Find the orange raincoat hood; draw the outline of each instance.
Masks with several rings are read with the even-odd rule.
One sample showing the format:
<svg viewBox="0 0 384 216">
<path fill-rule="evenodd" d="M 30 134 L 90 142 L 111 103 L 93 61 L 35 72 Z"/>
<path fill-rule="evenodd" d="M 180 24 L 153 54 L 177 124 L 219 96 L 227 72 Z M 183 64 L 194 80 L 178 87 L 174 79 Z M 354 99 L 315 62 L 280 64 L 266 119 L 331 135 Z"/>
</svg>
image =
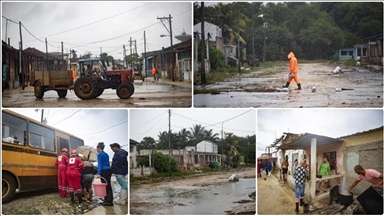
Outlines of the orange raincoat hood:
<svg viewBox="0 0 384 216">
<path fill-rule="evenodd" d="M 290 52 L 287 57 L 289 58 L 287 59 L 291 59 L 292 57 L 296 57 L 295 56 L 293 52 Z"/>
</svg>

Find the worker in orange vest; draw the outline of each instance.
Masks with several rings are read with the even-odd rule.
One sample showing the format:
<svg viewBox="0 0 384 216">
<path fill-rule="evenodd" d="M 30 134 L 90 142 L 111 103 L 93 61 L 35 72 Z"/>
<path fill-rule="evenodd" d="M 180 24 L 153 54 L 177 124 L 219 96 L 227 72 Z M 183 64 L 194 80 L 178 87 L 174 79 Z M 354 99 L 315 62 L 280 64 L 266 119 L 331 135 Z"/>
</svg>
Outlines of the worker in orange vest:
<svg viewBox="0 0 384 216">
<path fill-rule="evenodd" d="M 70 70 L 71 71 L 73 82 L 74 82 L 77 76 L 76 72 L 72 66 Z"/>
<path fill-rule="evenodd" d="M 152 69 L 152 74 L 154 78 L 154 81 L 157 81 L 158 73 L 157 69 L 154 65 Z"/>
<path fill-rule="evenodd" d="M 288 88 L 293 78 L 294 80 L 298 86 L 299 87 L 295 90 L 301 90 L 301 84 L 298 77 L 298 65 L 297 60 L 293 52 L 290 52 L 287 57 L 290 61 L 289 70 L 290 72 L 286 85 L 282 87 L 284 88 Z"/>
</svg>

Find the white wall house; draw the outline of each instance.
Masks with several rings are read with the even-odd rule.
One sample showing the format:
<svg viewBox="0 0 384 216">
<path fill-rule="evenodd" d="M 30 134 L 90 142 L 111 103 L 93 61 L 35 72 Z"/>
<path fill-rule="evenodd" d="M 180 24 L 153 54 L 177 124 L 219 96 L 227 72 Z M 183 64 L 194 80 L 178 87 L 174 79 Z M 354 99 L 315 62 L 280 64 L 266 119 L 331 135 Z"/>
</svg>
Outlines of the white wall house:
<svg viewBox="0 0 384 216">
<path fill-rule="evenodd" d="M 216 153 L 217 155 L 218 151 L 218 145 L 212 142 L 208 141 L 202 141 L 200 142 L 196 145 L 197 151 L 198 152 L 199 152 Z"/>
</svg>

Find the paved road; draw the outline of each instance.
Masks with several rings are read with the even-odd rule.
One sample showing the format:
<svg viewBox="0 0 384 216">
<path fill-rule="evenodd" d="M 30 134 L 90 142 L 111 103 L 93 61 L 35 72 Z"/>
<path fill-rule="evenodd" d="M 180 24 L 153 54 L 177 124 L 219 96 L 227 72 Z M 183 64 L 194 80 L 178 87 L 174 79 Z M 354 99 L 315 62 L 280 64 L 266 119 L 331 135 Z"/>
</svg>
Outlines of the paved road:
<svg viewBox="0 0 384 216">
<path fill-rule="evenodd" d="M 119 99 L 115 90 L 107 89 L 99 98 L 91 100 L 82 100 L 77 97 L 74 92 L 68 92 L 67 98 L 59 99 L 55 91 L 49 91 L 45 92 L 44 99 L 38 99 L 35 98 L 32 86 L 25 88 L 25 90 L 18 89 L 14 90 L 4 90 L 2 97 L 2 104 L 4 108 L 25 107 L 90 107 L 94 108 L 101 107 L 109 108 L 120 107 L 192 107 L 192 86 L 190 82 L 172 82 L 165 80 L 161 80 L 156 83 L 154 83 L 149 79 L 143 82 L 139 81 L 135 81 L 135 92 L 130 99 L 123 100 Z"/>
</svg>

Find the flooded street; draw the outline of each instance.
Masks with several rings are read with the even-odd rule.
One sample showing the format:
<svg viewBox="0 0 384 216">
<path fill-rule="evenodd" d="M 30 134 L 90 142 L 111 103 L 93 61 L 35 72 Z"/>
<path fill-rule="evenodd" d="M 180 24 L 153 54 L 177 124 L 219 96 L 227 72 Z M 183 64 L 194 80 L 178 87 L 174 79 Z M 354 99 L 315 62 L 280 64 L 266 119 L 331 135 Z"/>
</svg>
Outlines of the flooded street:
<svg viewBox="0 0 384 216">
<path fill-rule="evenodd" d="M 131 186 L 130 197 L 130 214 L 174 214 L 226 214 L 226 211 L 230 211 L 234 208 L 240 205 L 239 202 L 248 205 L 253 206 L 253 211 L 255 211 L 255 203 L 248 195 L 255 191 L 256 182 L 254 169 L 240 172 L 234 172 L 241 180 L 235 183 L 227 182 L 231 173 L 224 173 L 202 176 L 192 176 L 169 182 L 155 183 L 147 185 L 135 185 Z"/>
<path fill-rule="evenodd" d="M 2 97 L 3 101 L 2 103 L 3 107 L 39 107 L 43 108 L 50 107 L 108 107 L 112 108 L 119 107 L 191 107 L 192 103 L 191 82 L 173 82 L 161 80 L 154 84 L 149 78 L 143 82 L 139 81 L 134 81 L 135 91 L 131 98 L 124 100 L 120 99 L 116 94 L 116 90 L 106 89 L 100 97 L 90 100 L 82 100 L 77 97 L 74 92 L 69 91 L 66 98 L 60 99 L 57 95 L 56 91 L 46 91 L 43 99 L 35 99 L 34 92 L 33 86 L 28 87 L 23 90 L 19 89 L 13 90 L 5 90 Z"/>
<path fill-rule="evenodd" d="M 299 63 L 299 77 L 302 87 L 302 91 L 294 90 L 297 86 L 293 80 L 291 83 L 289 92 L 276 92 L 275 88 L 280 88 L 286 83 L 287 71 L 287 67 L 281 67 L 268 68 L 231 78 L 224 82 L 218 82 L 214 84 L 196 88 L 210 91 L 219 91 L 215 94 L 198 94 L 194 95 L 194 107 L 282 107 L 286 108 L 315 107 L 383 107 L 383 73 L 370 71 L 363 68 L 350 68 L 343 73 L 339 74 L 333 74 L 334 65 L 322 63 Z M 335 91 L 336 88 L 351 89 L 339 92 Z M 312 86 L 316 86 L 316 91 L 312 92 Z"/>
<path fill-rule="evenodd" d="M 57 189 L 50 189 L 48 190 L 35 191 L 27 192 L 17 193 L 11 202 L 2 204 L 2 214 L 7 215 L 32 215 L 36 214 L 51 215 L 61 214 L 62 215 L 77 215 L 81 214 L 92 215 L 124 215 L 128 214 L 128 204 L 123 205 L 105 206 L 99 204 L 104 201 L 93 193 L 93 202 L 84 202 L 80 205 L 79 205 L 76 197 L 75 204 L 72 204 L 69 195 L 65 198 L 60 198 Z M 113 185 L 114 193 L 114 198 L 119 197 L 120 187 L 113 175 L 111 179 Z"/>
</svg>

